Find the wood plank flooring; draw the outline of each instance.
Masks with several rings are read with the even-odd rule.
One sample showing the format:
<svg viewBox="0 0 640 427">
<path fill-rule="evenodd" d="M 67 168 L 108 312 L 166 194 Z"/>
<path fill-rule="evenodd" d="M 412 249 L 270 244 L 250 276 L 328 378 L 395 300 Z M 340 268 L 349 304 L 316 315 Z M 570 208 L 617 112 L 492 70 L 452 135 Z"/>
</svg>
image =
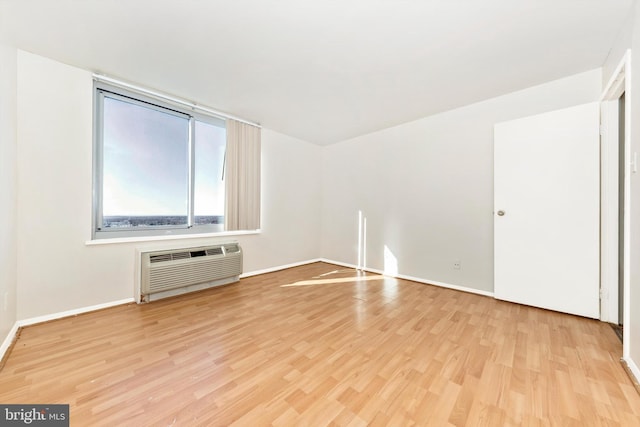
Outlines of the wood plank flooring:
<svg viewBox="0 0 640 427">
<path fill-rule="evenodd" d="M 640 398 L 619 362 L 621 343 L 606 323 L 494 300 L 490 298 L 346 269 L 329 264 L 318 263 L 245 279 L 240 283 L 143 305 L 126 305 L 24 328 L 0 373 L 0 403 L 70 403 L 72 426 L 322 426 L 326 425 L 347 426 L 640 426 Z"/>
</svg>

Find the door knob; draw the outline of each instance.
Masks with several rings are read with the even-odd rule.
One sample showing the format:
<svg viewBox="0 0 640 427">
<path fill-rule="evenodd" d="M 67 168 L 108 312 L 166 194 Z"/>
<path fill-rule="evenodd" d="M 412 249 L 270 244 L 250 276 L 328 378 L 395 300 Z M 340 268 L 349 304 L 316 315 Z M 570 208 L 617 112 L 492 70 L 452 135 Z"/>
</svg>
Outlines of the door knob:
<svg viewBox="0 0 640 427">
<path fill-rule="evenodd" d="M 505 215 L 505 211 L 503 210 L 499 210 L 498 212 L 497 210 L 497 215 L 499 216 L 503 216 Z"/>
</svg>

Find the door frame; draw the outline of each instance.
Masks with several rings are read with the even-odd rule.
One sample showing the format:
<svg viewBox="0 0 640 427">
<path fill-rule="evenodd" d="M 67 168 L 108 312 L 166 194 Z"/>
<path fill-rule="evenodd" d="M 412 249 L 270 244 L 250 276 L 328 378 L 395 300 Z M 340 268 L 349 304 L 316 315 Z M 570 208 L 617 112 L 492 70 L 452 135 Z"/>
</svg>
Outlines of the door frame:
<svg viewBox="0 0 640 427">
<path fill-rule="evenodd" d="M 631 131 L 631 87 L 630 83 L 631 69 L 631 50 L 627 50 L 604 89 L 600 99 L 601 107 L 601 233 L 601 321 L 618 323 L 618 186 L 617 182 L 618 160 L 617 156 L 612 156 L 613 146 L 618 146 L 618 99 L 625 92 L 625 136 L 624 140 L 625 160 L 624 183 L 624 209 L 623 216 L 624 226 L 623 287 L 624 291 L 623 325 L 629 325 L 630 319 L 629 283 L 630 275 L 630 217 L 629 213 L 630 203 L 630 173 L 636 173 L 637 165 L 631 155 L 630 135 Z M 623 329 L 623 358 L 628 358 L 630 334 L 628 326 Z"/>
</svg>

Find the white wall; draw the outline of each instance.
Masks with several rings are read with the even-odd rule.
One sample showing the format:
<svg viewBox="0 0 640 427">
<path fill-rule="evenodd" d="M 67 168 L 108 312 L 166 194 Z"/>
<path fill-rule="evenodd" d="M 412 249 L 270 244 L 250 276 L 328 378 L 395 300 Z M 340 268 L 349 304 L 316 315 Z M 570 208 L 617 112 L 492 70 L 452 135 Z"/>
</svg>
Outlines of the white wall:
<svg viewBox="0 0 640 427">
<path fill-rule="evenodd" d="M 630 288 L 629 303 L 631 308 L 630 313 L 630 321 L 624 326 L 630 337 L 629 343 L 630 360 L 635 364 L 636 378 L 640 379 L 640 332 L 640 262 L 637 262 L 640 258 L 640 174 L 632 172 L 630 186 L 630 251 L 629 255 L 630 263 Z M 634 13 L 634 23 L 632 44 L 631 97 L 631 152 L 640 153 L 640 119 L 637 114 L 640 110 L 640 61 L 636 60 L 640 57 L 640 3 L 636 2 Z"/>
<path fill-rule="evenodd" d="M 18 292 L 17 319 L 24 319 L 116 301 L 134 297 L 134 260 L 137 247 L 154 248 L 204 244 L 223 239 L 187 239 L 150 243 L 128 243 L 86 246 L 91 234 L 92 174 L 92 73 L 18 50 L 18 195 L 17 260 Z M 244 249 L 244 272 L 250 272 L 317 258 L 319 254 L 320 195 L 321 190 L 320 147 L 263 129 L 263 223 L 263 232 L 258 235 L 237 236 Z"/>
<path fill-rule="evenodd" d="M 601 90 L 601 71 L 594 70 L 440 114 L 326 147 L 323 153 L 323 181 L 322 254 L 324 258 L 351 264 L 357 264 L 358 212 L 367 218 L 367 267 L 385 271 L 384 246 L 397 258 L 397 274 L 490 292 L 493 291 L 493 128 L 494 123 L 597 100 Z M 453 262 L 460 259 L 461 270 L 453 269 Z"/>
<path fill-rule="evenodd" d="M 17 274 L 16 247 L 17 243 L 16 224 L 17 185 L 16 156 L 16 72 L 17 60 L 16 49 L 0 44 L 0 273 L 0 344 L 12 327 L 16 319 L 16 298 Z"/>
</svg>

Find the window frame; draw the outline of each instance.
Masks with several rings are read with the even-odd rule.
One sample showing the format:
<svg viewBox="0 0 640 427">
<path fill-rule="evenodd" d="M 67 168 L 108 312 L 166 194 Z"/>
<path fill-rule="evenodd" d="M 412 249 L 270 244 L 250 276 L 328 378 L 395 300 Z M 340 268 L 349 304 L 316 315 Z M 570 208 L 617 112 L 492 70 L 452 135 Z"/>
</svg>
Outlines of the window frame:
<svg viewBox="0 0 640 427">
<path fill-rule="evenodd" d="M 98 240 L 120 238 L 164 236 L 174 236 L 217 233 L 224 232 L 224 221 L 219 224 L 208 224 L 196 225 L 194 212 L 195 152 L 195 126 L 197 121 L 226 129 L 226 122 L 225 118 L 210 114 L 206 114 L 169 101 L 100 81 L 94 80 L 93 95 L 94 93 L 93 154 L 92 213 L 92 240 Z M 174 115 L 188 120 L 187 185 L 187 225 L 149 226 L 138 228 L 99 228 L 103 223 L 103 188 L 104 166 L 104 97 L 126 102 L 139 106 Z"/>
</svg>

